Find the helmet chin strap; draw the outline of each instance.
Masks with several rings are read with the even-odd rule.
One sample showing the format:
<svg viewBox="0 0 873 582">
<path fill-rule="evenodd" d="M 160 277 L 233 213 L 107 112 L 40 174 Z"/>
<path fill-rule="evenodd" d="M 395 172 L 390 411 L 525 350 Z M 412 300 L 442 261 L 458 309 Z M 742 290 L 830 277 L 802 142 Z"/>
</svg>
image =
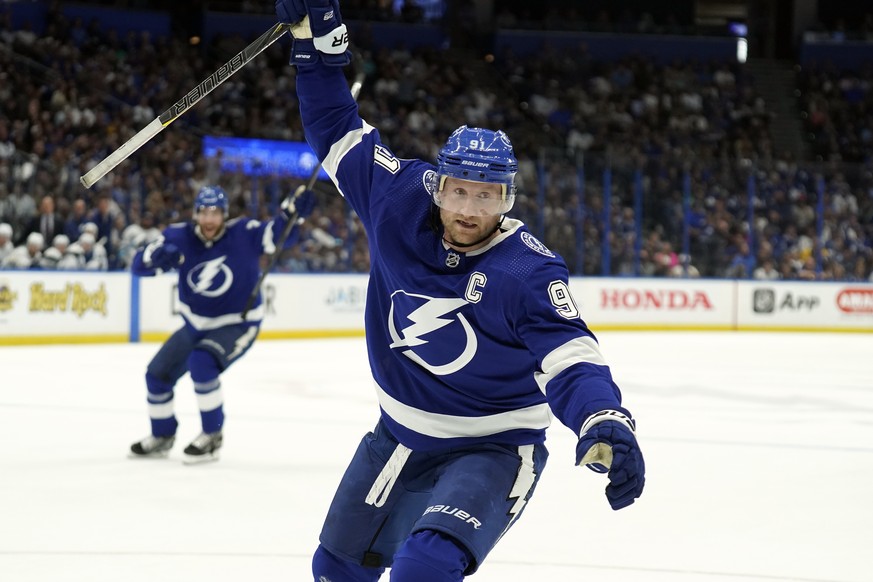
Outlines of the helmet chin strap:
<svg viewBox="0 0 873 582">
<path fill-rule="evenodd" d="M 451 246 L 460 248 L 461 249 L 467 248 L 478 245 L 492 237 L 497 231 L 499 231 L 505 218 L 505 215 L 501 215 L 500 219 L 492 230 L 487 234 L 476 241 L 469 243 L 461 243 L 450 240 L 446 237 L 445 229 L 443 232 L 442 240 Z"/>
</svg>

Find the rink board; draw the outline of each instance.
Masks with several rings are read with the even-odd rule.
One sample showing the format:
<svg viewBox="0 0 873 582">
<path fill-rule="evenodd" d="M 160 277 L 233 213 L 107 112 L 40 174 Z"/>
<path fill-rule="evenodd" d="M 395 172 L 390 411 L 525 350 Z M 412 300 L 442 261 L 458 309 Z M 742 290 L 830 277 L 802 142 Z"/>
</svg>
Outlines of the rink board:
<svg viewBox="0 0 873 582">
<path fill-rule="evenodd" d="M 125 273 L 54 272 L 36 271 L 0 271 L 0 345 L 13 345 L 47 343 L 104 342 L 123 342 L 129 339 L 131 312 L 131 276 Z"/>
<path fill-rule="evenodd" d="M 595 330 L 691 330 L 873 332 L 873 283 L 858 283 L 632 278 L 575 278 L 570 279 L 571 292 L 584 320 Z M 0 345 L 91 342 L 161 341 L 181 325 L 175 274 L 136 278 L 127 273 L 1 271 L 0 276 Z M 270 274 L 263 287 L 265 315 L 260 338 L 277 339 L 361 336 L 364 332 L 364 313 L 368 276 L 360 274 L 335 274 L 313 275 Z"/>
</svg>

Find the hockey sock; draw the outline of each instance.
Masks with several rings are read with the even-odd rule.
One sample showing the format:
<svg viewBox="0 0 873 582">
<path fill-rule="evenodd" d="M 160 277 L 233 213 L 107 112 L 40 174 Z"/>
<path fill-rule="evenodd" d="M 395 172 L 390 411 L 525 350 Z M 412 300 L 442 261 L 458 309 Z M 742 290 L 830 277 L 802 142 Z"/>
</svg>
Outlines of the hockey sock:
<svg viewBox="0 0 873 582">
<path fill-rule="evenodd" d="M 150 419 L 152 435 L 158 437 L 170 436 L 175 434 L 178 424 L 174 414 L 173 385 L 161 380 L 147 371 L 146 376 L 148 411 Z"/>
<path fill-rule="evenodd" d="M 313 575 L 316 581 L 326 580 L 340 582 L 376 582 L 384 571 L 384 568 L 369 568 L 338 558 L 319 545 L 313 557 L 312 566 Z"/>
<path fill-rule="evenodd" d="M 469 553 L 447 535 L 431 530 L 424 530 L 412 534 L 395 554 L 390 576 L 391 582 L 457 582 L 464 580 L 464 572 L 472 559 Z"/>
<path fill-rule="evenodd" d="M 220 372 L 215 357 L 207 351 L 195 349 L 189 357 L 188 364 L 191 377 L 193 381 L 204 433 L 214 433 L 220 431 L 224 422 L 223 401 L 219 376 Z"/>
</svg>

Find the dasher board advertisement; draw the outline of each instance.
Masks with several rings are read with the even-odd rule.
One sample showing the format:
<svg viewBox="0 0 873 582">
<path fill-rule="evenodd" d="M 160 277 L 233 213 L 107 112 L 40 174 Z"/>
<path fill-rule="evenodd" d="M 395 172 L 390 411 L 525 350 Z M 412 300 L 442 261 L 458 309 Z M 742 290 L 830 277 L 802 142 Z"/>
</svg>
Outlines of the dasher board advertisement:
<svg viewBox="0 0 873 582">
<path fill-rule="evenodd" d="M 367 275 L 309 275 L 271 274 L 265 280 L 262 291 L 265 314 L 260 334 L 261 338 L 331 337 L 363 335 L 364 309 L 368 279 Z M 146 341 L 160 341 L 181 326 L 183 321 L 179 313 L 177 288 L 178 274 L 171 273 L 138 278 L 139 290 L 138 327 L 139 339 Z"/>
<path fill-rule="evenodd" d="M 111 342 L 127 341 L 130 324 L 130 275 L 126 273 L 56 272 L 41 271 L 0 271 L 0 345 L 44 343 Z"/>
<path fill-rule="evenodd" d="M 834 283 L 766 281 L 740 281 L 738 285 L 737 303 L 738 309 L 738 329 L 839 331 L 846 330 L 873 331 L 873 285 L 862 283 Z"/>
<path fill-rule="evenodd" d="M 595 329 L 732 329 L 734 325 L 734 282 L 690 279 L 610 278 L 581 278 L 575 277 L 570 279 L 570 288 L 585 321 Z"/>
</svg>

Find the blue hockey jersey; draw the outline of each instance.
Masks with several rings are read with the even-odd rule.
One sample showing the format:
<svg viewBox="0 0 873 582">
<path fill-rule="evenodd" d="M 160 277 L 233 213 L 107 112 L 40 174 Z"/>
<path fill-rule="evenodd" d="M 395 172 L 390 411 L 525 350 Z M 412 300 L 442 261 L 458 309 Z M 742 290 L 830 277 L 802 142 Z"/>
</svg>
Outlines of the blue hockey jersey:
<svg viewBox="0 0 873 582">
<path fill-rule="evenodd" d="M 205 241 L 197 235 L 195 223 L 179 223 L 171 225 L 163 231 L 162 236 L 137 253 L 132 264 L 132 273 L 142 276 L 153 276 L 157 271 L 150 266 L 149 258 L 154 249 L 166 243 L 175 244 L 184 255 L 184 263 L 178 268 L 180 311 L 187 324 L 200 331 L 215 329 L 222 326 L 242 323 L 241 314 L 260 276 L 260 256 L 274 252 L 276 242 L 287 224 L 283 214 L 267 222 L 244 218 L 227 220 L 223 233 L 211 241 Z M 261 294 L 257 298 L 246 318 L 246 322 L 259 323 L 264 315 Z M 292 245 L 295 232 L 291 234 L 285 246 Z"/>
<path fill-rule="evenodd" d="M 360 217 L 369 237 L 371 268 L 365 311 L 366 338 L 371 368 L 384 422 L 398 440 L 412 449 L 429 450 L 478 442 L 493 442 L 514 445 L 543 442 L 552 414 L 578 434 L 585 418 L 607 408 L 631 414 L 620 406 L 621 398 L 595 338 L 582 319 L 570 293 L 566 263 L 533 236 L 519 220 L 505 219 L 500 234 L 485 247 L 465 254 L 447 247 L 432 226 L 431 178 L 436 166 L 417 160 L 398 159 L 381 141 L 377 130 L 360 118 L 341 69 L 317 65 L 298 68 L 297 89 L 306 137 L 339 190 Z"/>
</svg>

